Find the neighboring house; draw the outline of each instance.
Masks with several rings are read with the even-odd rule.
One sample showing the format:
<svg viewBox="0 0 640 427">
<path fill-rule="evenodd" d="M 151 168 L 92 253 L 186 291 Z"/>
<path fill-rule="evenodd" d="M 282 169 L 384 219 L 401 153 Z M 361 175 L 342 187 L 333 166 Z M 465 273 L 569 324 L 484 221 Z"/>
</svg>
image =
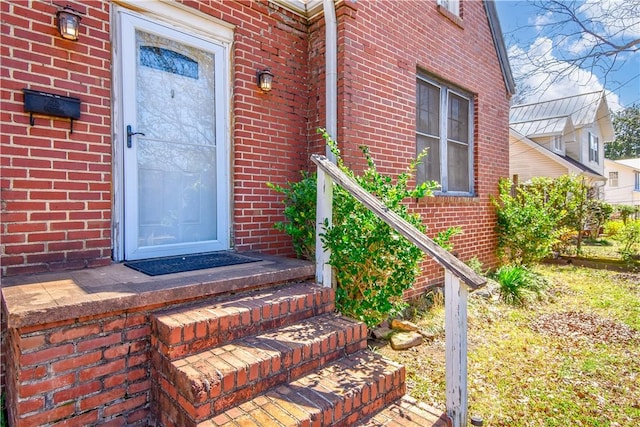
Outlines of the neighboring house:
<svg viewBox="0 0 640 427">
<path fill-rule="evenodd" d="M 605 175 L 608 179 L 604 191 L 604 200 L 613 205 L 625 205 L 640 206 L 640 157 L 635 159 L 615 160 L 605 159 Z"/>
<path fill-rule="evenodd" d="M 144 292 L 122 279 L 107 281 L 110 293 L 83 286 L 83 298 L 46 308 L 43 301 L 56 300 L 78 284 L 77 270 L 116 268 L 124 261 L 231 249 L 292 258 L 291 240 L 272 226 L 284 218 L 280 195 L 266 188 L 268 182 L 284 185 L 299 178 L 299 170 L 312 170 L 310 155 L 326 151 L 316 128 L 331 126 L 346 163 L 360 168 L 364 163 L 357 147 L 366 144 L 384 172 L 399 173 L 426 146 L 430 154 L 417 179 L 436 179 L 443 185 L 436 197 L 413 201 L 410 208 L 422 215 L 432 234 L 454 225 L 465 231 L 453 241 L 461 260 L 477 257 L 487 267 L 496 266 L 495 212 L 490 199 L 497 191 L 499 179 L 508 175 L 508 110 L 514 87 L 493 1 L 465 1 L 377 2 L 346 0 L 172 1 L 103 0 L 63 2 L 80 13 L 79 39 L 61 39 L 55 23 L 60 7 L 50 1 L 2 1 L 1 148 L 2 231 L 1 276 L 12 292 L 10 301 L 3 290 L 4 349 L 11 364 L 6 399 L 20 425 L 46 424 L 79 416 L 146 422 L 151 416 L 151 334 L 150 317 L 161 306 L 208 296 L 166 291 L 154 294 L 153 282 Z M 408 297 L 442 281 L 442 269 L 427 260 L 422 277 Z M 273 77 L 269 91 L 256 87 L 257 73 L 269 69 Z M 84 379 L 101 378 L 78 385 L 82 379 L 56 370 L 63 365 L 85 370 Z M 119 347 L 103 357 L 101 352 L 116 331 Z M 331 50 L 325 41 L 330 28 L 337 28 L 337 48 Z M 587 125 L 575 122 L 578 147 L 586 137 Z M 609 137 L 609 128 L 591 129 L 602 144 Z M 335 90 L 326 89 L 325 78 L 338 80 Z M 121 395 L 123 378 L 136 384 Z M 29 397 L 22 397 L 25 382 L 29 382 Z M 24 304 L 16 314 L 16 301 Z"/>
<path fill-rule="evenodd" d="M 510 112 L 510 175 L 520 182 L 524 182 L 534 177 L 544 176 L 554 178 L 567 174 L 583 176 L 594 186 L 602 187 L 607 179 L 604 175 L 604 144 L 614 139 L 613 127 L 604 91 L 599 91 L 529 104 L 511 106 Z"/>
</svg>

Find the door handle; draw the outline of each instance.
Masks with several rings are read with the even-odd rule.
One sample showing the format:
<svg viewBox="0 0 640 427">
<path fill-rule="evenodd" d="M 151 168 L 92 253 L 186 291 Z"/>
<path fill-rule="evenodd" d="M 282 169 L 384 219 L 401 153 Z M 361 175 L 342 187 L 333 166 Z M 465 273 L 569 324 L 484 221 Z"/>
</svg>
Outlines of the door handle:
<svg viewBox="0 0 640 427">
<path fill-rule="evenodd" d="M 126 129 L 127 131 L 127 148 L 132 148 L 132 137 L 133 135 L 137 135 L 146 136 L 144 133 L 140 132 L 133 132 L 132 129 L 131 125 L 127 125 Z"/>
</svg>

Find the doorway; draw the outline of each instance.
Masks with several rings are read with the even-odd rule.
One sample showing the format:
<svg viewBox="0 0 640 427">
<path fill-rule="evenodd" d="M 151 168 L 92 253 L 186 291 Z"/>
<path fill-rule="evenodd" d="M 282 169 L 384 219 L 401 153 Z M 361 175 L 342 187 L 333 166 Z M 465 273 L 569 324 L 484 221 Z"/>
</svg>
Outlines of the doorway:
<svg viewBox="0 0 640 427">
<path fill-rule="evenodd" d="M 137 15 L 121 12 L 118 16 L 120 29 L 122 106 L 121 137 L 123 160 L 122 176 L 124 260 L 132 260 L 229 249 L 229 173 L 226 99 L 227 85 L 225 74 L 227 57 L 225 46 L 199 36 Z"/>
</svg>

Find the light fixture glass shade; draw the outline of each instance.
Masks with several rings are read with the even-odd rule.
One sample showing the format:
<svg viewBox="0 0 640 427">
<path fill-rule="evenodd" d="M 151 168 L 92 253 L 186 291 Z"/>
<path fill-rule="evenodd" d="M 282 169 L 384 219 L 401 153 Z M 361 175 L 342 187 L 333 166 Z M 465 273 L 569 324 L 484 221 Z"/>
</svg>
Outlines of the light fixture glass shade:
<svg viewBox="0 0 640 427">
<path fill-rule="evenodd" d="M 263 92 L 268 92 L 272 90 L 273 75 L 268 67 L 267 69 L 258 72 L 258 85 Z"/>
<path fill-rule="evenodd" d="M 65 7 L 57 12 L 57 24 L 58 30 L 62 38 L 70 40 L 78 40 L 79 29 L 79 25 L 81 17 L 73 12 L 76 12 L 69 7 Z"/>
</svg>

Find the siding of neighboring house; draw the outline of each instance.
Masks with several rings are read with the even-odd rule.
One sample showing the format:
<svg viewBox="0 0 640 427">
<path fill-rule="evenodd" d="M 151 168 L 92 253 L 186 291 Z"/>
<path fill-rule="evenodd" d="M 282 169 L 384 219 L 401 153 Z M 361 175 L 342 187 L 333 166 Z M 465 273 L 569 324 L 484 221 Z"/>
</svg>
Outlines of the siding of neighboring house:
<svg viewBox="0 0 640 427">
<path fill-rule="evenodd" d="M 611 160 L 605 159 L 605 175 L 608 179 L 611 172 L 616 172 L 618 177 L 617 184 L 613 187 L 610 178 L 604 188 L 604 198 L 606 202 L 616 205 L 640 205 L 640 191 L 636 191 L 635 187 L 636 183 L 635 173 L 639 171 L 632 167 L 627 166 Z"/>
<path fill-rule="evenodd" d="M 544 138 L 539 138 L 535 141 L 548 150 L 556 152 L 554 148 L 553 143 L 554 137 L 542 137 Z M 562 152 L 560 152 L 560 154 L 565 154 Z"/>
<path fill-rule="evenodd" d="M 509 149 L 510 153 L 510 176 L 518 175 L 518 181 L 522 183 L 535 177 L 542 177 L 540 176 L 555 178 L 569 173 L 568 169 L 552 159 L 533 148 L 512 137 L 511 136 Z"/>
<path fill-rule="evenodd" d="M 581 157 L 581 146 L 577 137 L 577 132 L 572 133 L 573 138 L 569 140 L 565 141 L 565 151 L 566 155 L 579 161 Z"/>
<path fill-rule="evenodd" d="M 533 164 L 540 156 L 531 157 L 530 161 L 524 162 L 520 159 L 511 159 L 511 173 L 520 175 L 522 180 L 532 176 L 545 176 L 556 177 L 559 170 L 585 176 L 596 185 L 601 186 L 604 181 L 604 144 L 614 138 L 613 129 L 605 95 L 602 91 L 597 91 L 529 104 L 512 106 L 510 114 L 510 128 L 528 141 L 538 144 L 552 154 L 543 160 L 541 164 Z M 553 148 L 552 144 L 554 136 L 562 136 L 565 153 L 558 153 Z M 590 151 L 591 134 L 597 142 L 597 153 Z M 549 165 L 556 160 L 557 166 Z"/>
<path fill-rule="evenodd" d="M 2 168 L 2 276 L 101 266 L 111 263 L 114 244 L 114 181 L 112 91 L 111 1 L 69 2 L 83 14 L 79 42 L 60 40 L 55 29 L 56 6 L 49 1 L 0 1 L 2 16 L 1 154 Z M 490 198 L 497 193 L 498 180 L 509 175 L 508 118 L 508 95 L 483 2 L 462 1 L 462 19 L 450 16 L 433 2 L 358 2 L 349 0 L 338 3 L 338 140 L 346 163 L 360 169 L 364 164 L 357 146 L 367 144 L 383 172 L 398 174 L 416 155 L 416 80 L 418 71 L 468 92 L 474 102 L 473 159 L 474 191 L 467 197 L 443 195 L 412 202 L 411 207 L 422 215 L 431 235 L 450 226 L 461 226 L 464 234 L 454 238 L 455 250 L 465 262 L 475 256 L 487 267 L 496 266 L 495 212 Z M 309 154 L 325 150 L 315 128 L 324 126 L 324 19 L 320 16 L 310 21 L 267 1 L 185 1 L 183 7 L 234 25 L 230 83 L 230 104 L 233 244 L 239 251 L 256 250 L 278 255 L 293 255 L 290 238 L 273 228 L 273 223 L 283 220 L 281 196 L 265 187 L 268 181 L 283 185 L 299 178 L 298 170 L 310 168 Z M 22 375 L 47 389 L 28 388 L 20 412 L 33 414 L 33 425 L 68 417 L 75 410 L 67 402 L 89 394 L 78 403 L 87 418 L 108 413 L 141 425 L 148 415 L 149 389 L 149 314 L 151 306 L 134 313 L 119 313 L 10 331 L 13 358 L 25 350 L 24 371 L 11 371 L 12 378 Z M 22 91 L 23 87 L 81 98 L 81 116 L 70 135 L 68 121 L 37 116 L 33 127 L 23 109 Z M 432 262 L 426 260 L 424 274 L 408 296 L 416 295 L 430 284 L 442 281 L 442 270 Z M 255 86 L 255 72 L 258 67 L 270 67 L 275 76 L 273 92 L 261 94 Z M 129 396 L 125 407 L 108 409 L 111 401 Z M 55 358 L 57 365 L 49 372 L 36 365 Z M 84 375 L 81 382 L 68 366 Z M 111 343 L 123 344 L 109 352 Z"/>
<path fill-rule="evenodd" d="M 596 122 L 591 126 L 586 126 L 577 131 L 577 137 L 581 147 L 581 163 L 593 170 L 601 174 L 604 174 L 604 146 L 602 133 Z M 590 133 L 594 135 L 598 138 L 598 161 L 591 161 L 589 155 L 589 135 Z"/>
</svg>

